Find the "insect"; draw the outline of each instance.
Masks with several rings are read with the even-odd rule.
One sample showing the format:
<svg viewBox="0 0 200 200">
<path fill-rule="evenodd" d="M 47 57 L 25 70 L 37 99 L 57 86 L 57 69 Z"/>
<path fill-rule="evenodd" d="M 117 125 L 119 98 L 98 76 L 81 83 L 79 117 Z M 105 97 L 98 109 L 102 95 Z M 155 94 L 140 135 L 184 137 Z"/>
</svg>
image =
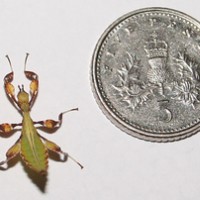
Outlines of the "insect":
<svg viewBox="0 0 200 200">
<path fill-rule="evenodd" d="M 7 151 L 6 155 L 7 159 L 4 161 L 0 162 L 0 166 L 6 164 L 12 159 L 18 155 L 20 155 L 24 164 L 34 171 L 41 174 L 47 174 L 48 163 L 49 151 L 55 152 L 56 154 L 63 155 L 63 159 L 65 160 L 69 157 L 79 165 L 82 170 L 83 166 L 67 153 L 63 152 L 59 146 L 53 142 L 48 140 L 39 134 L 36 128 L 36 125 L 50 129 L 58 128 L 62 125 L 63 114 L 72 111 L 78 110 L 78 108 L 73 109 L 60 113 L 57 121 L 50 119 L 45 120 L 36 122 L 31 119 L 30 112 L 32 107 L 36 99 L 38 92 L 38 88 L 39 84 L 38 75 L 31 71 L 26 71 L 26 65 L 29 54 L 27 52 L 24 65 L 24 73 L 27 79 L 31 81 L 30 86 L 30 91 L 28 94 L 25 90 L 23 85 L 19 86 L 18 85 L 19 91 L 16 97 L 15 94 L 15 88 L 12 83 L 14 78 L 14 74 L 11 62 L 8 56 L 6 56 L 8 60 L 11 70 L 11 72 L 6 75 L 4 79 L 4 85 L 5 91 L 9 99 L 14 106 L 21 114 L 23 119 L 21 123 L 11 123 L 13 124 L 6 123 L 0 124 L 0 132 L 5 135 L 16 129 L 16 127 L 21 127 L 21 133 L 20 137 L 12 147 Z"/>
</svg>

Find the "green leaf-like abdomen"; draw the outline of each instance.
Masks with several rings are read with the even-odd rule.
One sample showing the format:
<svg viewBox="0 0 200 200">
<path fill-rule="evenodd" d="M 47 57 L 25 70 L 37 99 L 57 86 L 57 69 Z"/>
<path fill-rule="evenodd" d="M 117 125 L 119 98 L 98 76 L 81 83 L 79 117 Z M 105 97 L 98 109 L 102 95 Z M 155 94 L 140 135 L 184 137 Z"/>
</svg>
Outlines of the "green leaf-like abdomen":
<svg viewBox="0 0 200 200">
<path fill-rule="evenodd" d="M 27 120 L 27 117 L 23 124 L 22 134 L 21 143 L 21 156 L 27 166 L 31 168 L 33 170 L 39 173 L 46 173 L 48 165 L 48 154 L 47 150 L 45 146 L 41 140 L 39 136 L 35 127 L 34 127 L 31 119 Z"/>
</svg>

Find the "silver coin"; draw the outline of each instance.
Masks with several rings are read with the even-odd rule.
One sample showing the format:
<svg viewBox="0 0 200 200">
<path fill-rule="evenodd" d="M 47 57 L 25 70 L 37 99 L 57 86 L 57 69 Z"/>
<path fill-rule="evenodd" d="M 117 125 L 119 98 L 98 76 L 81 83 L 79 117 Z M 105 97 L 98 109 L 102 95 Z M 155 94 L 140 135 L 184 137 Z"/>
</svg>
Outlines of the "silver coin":
<svg viewBox="0 0 200 200">
<path fill-rule="evenodd" d="M 200 127 L 200 23 L 191 17 L 181 12 L 164 8 L 146 8 L 129 13 L 115 21 L 103 34 L 98 42 L 93 55 L 91 75 L 91 80 L 94 93 L 97 101 L 100 107 L 108 118 L 118 127 L 127 133 L 138 138 L 150 141 L 161 142 L 168 142 L 183 139 L 198 132 Z"/>
</svg>

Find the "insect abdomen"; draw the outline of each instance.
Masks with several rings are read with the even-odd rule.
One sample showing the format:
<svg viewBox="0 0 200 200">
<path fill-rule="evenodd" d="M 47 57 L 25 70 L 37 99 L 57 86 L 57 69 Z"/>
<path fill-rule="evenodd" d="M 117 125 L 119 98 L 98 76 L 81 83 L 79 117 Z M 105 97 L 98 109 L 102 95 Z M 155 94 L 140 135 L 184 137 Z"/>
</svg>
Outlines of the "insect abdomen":
<svg viewBox="0 0 200 200">
<path fill-rule="evenodd" d="M 22 158 L 29 167 L 35 171 L 39 173 L 46 173 L 48 165 L 48 154 L 47 150 L 45 146 L 41 140 L 38 134 L 36 129 L 33 125 L 33 123 L 30 117 L 26 116 L 27 117 L 24 116 L 22 133 L 21 142 L 21 154 Z"/>
</svg>

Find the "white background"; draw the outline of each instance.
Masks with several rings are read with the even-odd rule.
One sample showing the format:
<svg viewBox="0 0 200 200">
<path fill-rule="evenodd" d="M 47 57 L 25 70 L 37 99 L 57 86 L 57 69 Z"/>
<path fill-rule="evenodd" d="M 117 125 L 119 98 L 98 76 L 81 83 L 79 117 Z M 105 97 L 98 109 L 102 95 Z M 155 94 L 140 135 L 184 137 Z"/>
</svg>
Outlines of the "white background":
<svg viewBox="0 0 200 200">
<path fill-rule="evenodd" d="M 61 200 L 167 200 L 198 200 L 200 195 L 200 135 L 196 135 L 185 140 L 173 143 L 162 144 L 146 142 L 129 136 L 118 129 L 103 115 L 95 102 L 91 91 L 89 78 L 90 64 L 93 51 L 99 37 L 110 24 L 122 15 L 134 10 L 146 7 L 168 7 L 182 11 L 200 20 L 200 5 L 199 0 L 182 1 L 178 0 L 145 0 L 128 0 L 124 1 L 108 0 L 94 1 L 94 0 L 0 0 L 0 114 L 0 122 L 20 122 L 21 117 L 6 98 L 3 86 L 3 77 L 11 70 L 5 57 L 6 53 L 10 56 L 16 76 L 15 83 L 17 92 L 17 85 L 24 83 L 27 90 L 29 82 L 23 77 L 23 68 L 25 53 L 29 51 L 28 69 L 37 72 L 40 78 L 40 91 L 32 112 L 33 119 L 37 121 L 48 118 L 57 119 L 57 115 L 64 110 L 79 106 L 80 111 L 65 115 L 63 126 L 53 134 L 41 134 L 57 143 L 65 150 L 82 163 L 86 167 L 82 170 L 70 159 L 65 163 L 57 162 L 53 160 L 49 160 L 48 178 L 46 185 L 40 182 L 44 181 L 37 177 L 32 179 L 28 176 L 20 161 L 16 161 L 7 171 L 0 171 L 0 199 L 9 200 L 45 199 L 52 200 L 56 199 Z M 16 133 L 8 138 L 0 137 L 0 160 L 4 160 L 6 151 L 19 137 L 20 133 Z"/>
</svg>

